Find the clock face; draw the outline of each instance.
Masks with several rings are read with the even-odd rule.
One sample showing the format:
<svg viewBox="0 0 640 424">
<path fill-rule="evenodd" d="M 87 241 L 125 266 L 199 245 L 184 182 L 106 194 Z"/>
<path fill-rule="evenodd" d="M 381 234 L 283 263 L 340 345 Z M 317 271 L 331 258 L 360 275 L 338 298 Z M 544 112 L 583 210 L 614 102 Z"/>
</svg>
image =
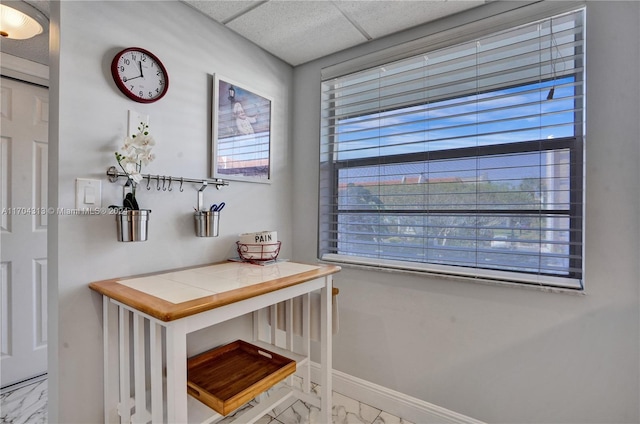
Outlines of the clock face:
<svg viewBox="0 0 640 424">
<path fill-rule="evenodd" d="M 150 52 L 141 48 L 128 48 L 115 55 L 111 67 L 112 75 L 117 86 L 126 96 L 135 101 L 143 103 L 149 103 L 157 101 L 165 95 L 167 91 L 169 82 L 167 71 L 159 59 Z"/>
</svg>

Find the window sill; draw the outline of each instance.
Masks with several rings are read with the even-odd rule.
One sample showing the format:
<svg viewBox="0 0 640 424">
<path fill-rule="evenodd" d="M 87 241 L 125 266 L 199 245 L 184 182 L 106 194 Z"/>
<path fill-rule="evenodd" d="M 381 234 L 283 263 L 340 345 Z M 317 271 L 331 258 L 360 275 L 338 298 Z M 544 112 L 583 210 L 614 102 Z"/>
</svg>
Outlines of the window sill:
<svg viewBox="0 0 640 424">
<path fill-rule="evenodd" d="M 410 264 L 395 261 L 375 260 L 368 258 L 352 257 L 333 254 L 327 254 L 318 260 L 322 263 L 339 265 L 345 268 L 361 270 L 411 275 L 417 275 L 462 282 L 470 282 L 496 286 L 526 289 L 551 293 L 558 293 L 578 295 L 586 295 L 585 291 L 581 286 L 581 280 L 546 276 L 540 276 L 487 270 L 426 264 Z M 560 281 L 571 286 L 559 286 Z M 518 276 L 518 278 L 508 278 L 508 276 Z M 462 271 L 455 269 L 462 268 Z"/>
</svg>

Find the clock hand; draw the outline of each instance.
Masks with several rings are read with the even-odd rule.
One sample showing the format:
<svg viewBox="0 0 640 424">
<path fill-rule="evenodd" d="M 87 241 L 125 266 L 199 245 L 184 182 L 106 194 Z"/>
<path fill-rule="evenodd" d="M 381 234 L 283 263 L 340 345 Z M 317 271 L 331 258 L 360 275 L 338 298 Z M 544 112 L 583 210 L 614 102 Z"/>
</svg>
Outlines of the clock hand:
<svg viewBox="0 0 640 424">
<path fill-rule="evenodd" d="M 138 78 L 139 78 L 143 75 L 139 75 L 141 76 L 138 76 L 130 78 L 123 78 L 123 82 L 125 82 Z"/>
<path fill-rule="evenodd" d="M 139 61 L 140 77 L 144 77 L 143 74 L 142 65 L 140 61 Z"/>
</svg>

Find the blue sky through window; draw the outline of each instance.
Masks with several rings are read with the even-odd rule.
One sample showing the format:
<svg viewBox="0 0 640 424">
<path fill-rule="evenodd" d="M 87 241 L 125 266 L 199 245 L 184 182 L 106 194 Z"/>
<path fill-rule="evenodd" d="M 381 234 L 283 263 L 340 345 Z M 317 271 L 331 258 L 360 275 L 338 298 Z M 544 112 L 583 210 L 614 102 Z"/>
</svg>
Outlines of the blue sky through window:
<svg viewBox="0 0 640 424">
<path fill-rule="evenodd" d="M 525 85 L 425 104 L 342 119 L 338 121 L 335 134 L 338 142 L 338 161 L 392 155 L 494 145 L 526 141 L 568 137 L 575 136 L 574 120 L 575 86 L 573 76 L 554 80 Z M 546 100 L 547 94 L 554 87 L 554 99 Z"/>
</svg>

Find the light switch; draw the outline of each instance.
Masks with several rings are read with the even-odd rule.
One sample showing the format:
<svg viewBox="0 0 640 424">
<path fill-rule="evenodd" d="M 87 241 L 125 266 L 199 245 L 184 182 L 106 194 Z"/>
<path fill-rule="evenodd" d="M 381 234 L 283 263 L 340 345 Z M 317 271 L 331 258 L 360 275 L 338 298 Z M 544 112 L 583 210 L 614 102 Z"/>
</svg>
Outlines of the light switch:
<svg viewBox="0 0 640 424">
<path fill-rule="evenodd" d="M 101 180 L 77 178 L 76 181 L 76 188 L 75 205 L 76 209 L 95 208 L 101 208 Z"/>
<path fill-rule="evenodd" d="M 96 188 L 88 186 L 90 187 L 85 187 L 84 192 L 84 203 L 87 204 L 91 204 L 91 205 L 95 204 L 95 189 Z"/>
</svg>

